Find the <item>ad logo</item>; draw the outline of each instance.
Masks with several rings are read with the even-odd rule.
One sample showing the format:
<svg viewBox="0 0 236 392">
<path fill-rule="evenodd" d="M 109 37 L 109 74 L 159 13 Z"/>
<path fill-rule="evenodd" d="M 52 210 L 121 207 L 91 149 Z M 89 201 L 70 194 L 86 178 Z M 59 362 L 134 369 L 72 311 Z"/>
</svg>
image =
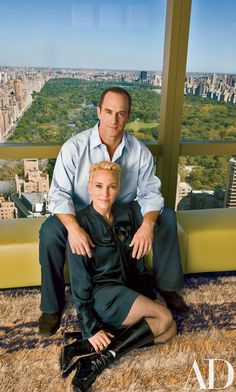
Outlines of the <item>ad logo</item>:
<svg viewBox="0 0 236 392">
<path fill-rule="evenodd" d="M 187 380 L 184 389 L 188 389 L 188 385 L 190 382 L 190 380 L 197 380 L 198 383 L 201 390 L 206 390 L 211 389 L 220 390 L 228 388 L 233 383 L 234 377 L 234 371 L 233 367 L 230 362 L 224 359 L 205 359 L 205 361 L 208 361 L 208 380 L 204 380 L 204 379 L 198 365 L 197 361 L 195 360 L 191 369 Z M 219 387 L 219 384 L 216 388 L 215 383 L 215 375 L 216 377 L 215 368 L 215 363 L 217 362 L 222 362 L 227 368 L 227 379 L 225 382 L 225 384 Z M 195 372 L 195 375 L 192 373 Z M 191 389 L 191 384 L 190 387 Z"/>
</svg>

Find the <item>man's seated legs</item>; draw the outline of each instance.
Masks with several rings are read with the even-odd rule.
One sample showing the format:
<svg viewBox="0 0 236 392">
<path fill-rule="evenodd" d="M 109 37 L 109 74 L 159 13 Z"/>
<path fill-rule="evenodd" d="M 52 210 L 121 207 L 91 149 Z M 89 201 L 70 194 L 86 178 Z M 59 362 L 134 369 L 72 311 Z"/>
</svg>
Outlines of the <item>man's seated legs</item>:
<svg viewBox="0 0 236 392">
<path fill-rule="evenodd" d="M 169 308 L 178 311 L 186 311 L 188 308 L 183 299 L 177 292 L 184 287 L 184 280 L 181 262 L 177 230 L 176 214 L 170 207 L 165 207 L 159 216 L 156 224 L 154 230 L 153 255 L 153 269 L 155 284 L 158 288 L 160 293 L 164 298 Z"/>
<path fill-rule="evenodd" d="M 153 253 L 153 274 L 155 287 L 157 288 L 165 300 L 168 307 L 177 311 L 186 311 L 188 308 L 183 299 L 177 292 L 184 287 L 184 281 L 181 263 L 177 231 L 177 225 L 175 211 L 168 207 L 164 207 L 163 211 L 158 218 L 154 230 Z M 135 214 L 138 226 L 142 221 L 142 217 L 139 205 L 137 202 L 132 202 L 130 205 Z"/>
<path fill-rule="evenodd" d="M 62 223 L 58 220 L 56 216 L 50 216 L 43 224 L 40 230 L 40 239 L 39 252 L 41 268 L 41 306 L 42 314 L 39 320 L 39 332 L 41 335 L 48 336 L 56 332 L 60 325 L 60 319 L 65 303 L 65 289 L 64 274 L 65 254 L 67 239 L 67 231 Z"/>
</svg>

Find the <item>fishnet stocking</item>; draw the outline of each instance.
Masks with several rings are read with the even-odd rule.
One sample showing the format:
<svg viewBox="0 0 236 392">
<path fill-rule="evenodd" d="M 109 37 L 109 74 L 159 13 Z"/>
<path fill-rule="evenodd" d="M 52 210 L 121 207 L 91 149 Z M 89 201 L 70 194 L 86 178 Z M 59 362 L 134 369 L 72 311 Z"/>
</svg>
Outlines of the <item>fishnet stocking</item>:
<svg viewBox="0 0 236 392">
<path fill-rule="evenodd" d="M 144 317 L 148 324 L 154 336 L 154 343 L 163 343 L 173 337 L 176 333 L 176 325 L 169 310 L 167 308 L 164 302 L 158 299 L 154 301 L 142 295 L 139 295 L 134 302 L 127 316 L 122 325 L 127 326 L 134 324 Z"/>
</svg>

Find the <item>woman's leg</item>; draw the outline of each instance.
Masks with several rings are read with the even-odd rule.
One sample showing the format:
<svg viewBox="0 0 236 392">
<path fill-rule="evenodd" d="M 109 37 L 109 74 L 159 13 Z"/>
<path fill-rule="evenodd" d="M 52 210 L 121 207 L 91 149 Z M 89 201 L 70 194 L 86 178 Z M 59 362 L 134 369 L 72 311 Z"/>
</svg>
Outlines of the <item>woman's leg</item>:
<svg viewBox="0 0 236 392">
<path fill-rule="evenodd" d="M 86 391 L 96 379 L 97 375 L 101 373 L 104 369 L 110 365 L 116 360 L 120 358 L 134 348 L 140 348 L 155 343 L 163 343 L 165 342 L 176 334 L 176 329 L 174 321 L 168 309 L 159 301 L 153 301 L 141 295 L 139 295 L 134 302 L 128 315 L 122 325 L 126 327 L 110 344 L 107 349 L 103 350 L 102 352 L 91 357 L 85 357 L 81 359 L 78 369 L 72 381 L 73 389 L 75 391 Z"/>
<path fill-rule="evenodd" d="M 126 318 L 122 324 L 124 326 L 129 326 L 136 323 L 141 319 L 144 318 L 148 324 L 154 336 L 154 343 L 164 343 L 176 335 L 176 325 L 170 312 L 167 308 L 165 304 L 158 300 L 154 301 L 142 295 L 139 295 L 134 302 Z"/>
<path fill-rule="evenodd" d="M 77 371 L 72 381 L 73 391 L 87 391 L 96 378 L 106 367 L 110 366 L 113 362 L 129 352 L 130 350 L 140 348 L 154 343 L 154 339 L 153 334 L 146 320 L 143 318 L 136 323 L 123 329 L 111 342 L 107 349 L 93 355 L 84 357 L 80 360 L 80 364 L 77 369 Z"/>
</svg>

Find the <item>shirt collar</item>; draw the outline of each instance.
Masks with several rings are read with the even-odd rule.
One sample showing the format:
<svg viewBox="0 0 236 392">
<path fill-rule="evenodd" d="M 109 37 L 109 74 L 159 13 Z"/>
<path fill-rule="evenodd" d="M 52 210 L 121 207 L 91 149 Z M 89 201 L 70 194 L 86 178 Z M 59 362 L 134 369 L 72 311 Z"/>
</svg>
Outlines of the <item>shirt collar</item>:
<svg viewBox="0 0 236 392">
<path fill-rule="evenodd" d="M 99 122 L 97 122 L 95 126 L 92 128 L 90 138 L 90 149 L 96 148 L 97 146 L 102 145 L 102 142 L 100 137 L 98 128 Z M 124 146 L 129 152 L 130 150 L 130 144 L 127 136 L 127 132 L 124 132 L 124 133 L 123 137 L 119 146 L 122 150 Z"/>
<path fill-rule="evenodd" d="M 102 144 L 102 141 L 101 141 L 98 129 L 99 122 L 97 122 L 95 126 L 92 128 L 90 138 L 90 149 L 92 149 Z"/>
</svg>

